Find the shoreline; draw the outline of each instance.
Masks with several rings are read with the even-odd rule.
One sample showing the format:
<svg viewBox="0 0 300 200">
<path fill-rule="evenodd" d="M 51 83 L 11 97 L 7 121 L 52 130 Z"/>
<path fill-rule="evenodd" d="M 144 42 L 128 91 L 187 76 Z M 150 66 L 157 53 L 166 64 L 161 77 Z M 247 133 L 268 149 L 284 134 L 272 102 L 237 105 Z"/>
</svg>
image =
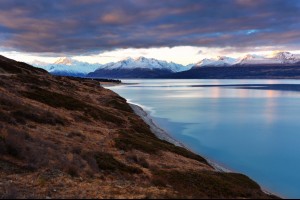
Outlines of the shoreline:
<svg viewBox="0 0 300 200">
<path fill-rule="evenodd" d="M 204 157 L 198 153 L 195 152 L 190 149 L 180 142 L 175 139 L 167 132 L 163 129 L 158 126 L 153 120 L 148 112 L 143 109 L 140 105 L 135 104 L 131 102 L 127 102 L 133 110 L 136 115 L 140 116 L 145 123 L 149 125 L 151 130 L 158 139 L 167 141 L 175 145 L 186 149 L 196 154 L 201 156 L 213 167 L 216 172 L 229 173 L 235 173 L 235 172 L 226 168 L 215 162 L 208 159 L 209 158 Z M 261 188 L 262 191 L 267 194 L 277 196 L 281 198 L 279 194 L 275 194 L 264 188 L 259 184 Z"/>
<path fill-rule="evenodd" d="M 140 116 L 145 123 L 149 125 L 151 130 L 154 134 L 155 136 L 161 140 L 164 140 L 173 144 L 180 147 L 187 149 L 187 150 L 192 152 L 201 156 L 213 167 L 216 172 L 229 173 L 235 173 L 235 172 L 226 168 L 215 162 L 208 159 L 209 158 L 204 157 L 198 153 L 195 152 L 190 149 L 180 142 L 175 139 L 167 132 L 163 129 L 158 126 L 153 120 L 149 113 L 143 109 L 140 105 L 135 104 L 131 102 L 127 102 L 133 110 L 136 115 Z M 259 184 L 261 188 L 262 191 L 267 194 L 277 196 L 281 198 L 281 196 L 277 194 L 275 194 L 264 188 Z"/>
<path fill-rule="evenodd" d="M 146 111 L 140 106 L 131 102 L 128 102 L 128 103 L 133 110 L 135 114 L 136 114 L 142 118 L 145 123 L 149 125 L 151 130 L 155 135 L 155 136 L 161 140 L 164 140 L 177 146 L 187 149 L 187 150 L 199 155 L 203 157 L 203 156 L 193 151 L 187 147 L 182 143 L 173 138 L 170 134 L 163 129 L 158 126 L 153 120 L 148 112 Z M 204 157 L 209 164 L 216 170 L 214 171 L 228 173 L 232 172 L 232 171 L 210 160 L 205 157 Z"/>
</svg>

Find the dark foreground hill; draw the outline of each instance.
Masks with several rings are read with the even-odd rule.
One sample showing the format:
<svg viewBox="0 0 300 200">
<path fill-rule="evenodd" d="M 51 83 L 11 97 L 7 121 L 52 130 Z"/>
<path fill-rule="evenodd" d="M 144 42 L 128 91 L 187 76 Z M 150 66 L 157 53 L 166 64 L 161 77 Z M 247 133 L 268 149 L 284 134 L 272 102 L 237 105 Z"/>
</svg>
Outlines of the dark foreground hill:
<svg viewBox="0 0 300 200">
<path fill-rule="evenodd" d="M 74 79 L 52 76 L 42 70 L 35 69 L 26 64 L 0 57 L 0 198 L 186 198 L 274 198 L 262 192 L 258 184 L 241 174 L 216 172 L 203 158 L 187 150 L 157 139 L 146 124 L 135 114 L 125 100 L 111 91 L 100 87 L 97 81 L 82 79 Z"/>
<path fill-rule="evenodd" d="M 299 65 L 271 66 L 241 66 L 219 67 L 195 67 L 187 71 L 171 74 L 166 76 L 162 76 L 159 78 L 164 78 L 187 79 L 300 79 L 300 63 Z"/>
</svg>

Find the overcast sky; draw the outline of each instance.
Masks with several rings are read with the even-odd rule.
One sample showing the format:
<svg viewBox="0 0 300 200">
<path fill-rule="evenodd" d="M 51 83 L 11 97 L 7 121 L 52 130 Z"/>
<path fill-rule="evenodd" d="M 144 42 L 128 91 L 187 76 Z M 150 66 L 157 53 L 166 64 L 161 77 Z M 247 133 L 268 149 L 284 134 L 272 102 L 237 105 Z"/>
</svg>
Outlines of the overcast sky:
<svg viewBox="0 0 300 200">
<path fill-rule="evenodd" d="M 176 0 L 44 0 L 0 0 L 0 53 L 17 59 L 26 61 L 38 59 L 50 62 L 60 56 L 69 56 L 85 61 L 102 63 L 119 60 L 129 56 L 133 57 L 144 56 L 186 64 L 195 62 L 205 57 L 211 57 L 223 54 L 237 56 L 247 53 L 265 53 L 273 50 L 300 51 L 300 0 Z"/>
</svg>

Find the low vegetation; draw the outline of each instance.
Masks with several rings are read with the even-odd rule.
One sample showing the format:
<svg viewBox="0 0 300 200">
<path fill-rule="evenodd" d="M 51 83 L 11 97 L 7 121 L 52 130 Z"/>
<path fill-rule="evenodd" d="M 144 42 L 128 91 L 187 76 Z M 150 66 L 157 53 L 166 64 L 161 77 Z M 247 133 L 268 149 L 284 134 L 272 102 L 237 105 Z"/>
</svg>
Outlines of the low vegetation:
<svg viewBox="0 0 300 200">
<path fill-rule="evenodd" d="M 95 120 L 103 120 L 109 122 L 115 123 L 119 125 L 123 123 L 125 121 L 115 115 L 110 113 L 110 111 L 98 108 L 89 104 L 79 100 L 71 96 L 66 95 L 50 91 L 37 87 L 36 87 L 31 91 L 26 91 L 22 92 L 23 95 L 28 98 L 37 101 L 55 108 L 63 108 L 67 110 L 74 111 L 81 111 Z"/>
<path fill-rule="evenodd" d="M 38 108 L 32 105 L 29 105 L 19 100 L 12 97 L 9 97 L 3 94 L 0 98 L 0 108 L 2 108 L 2 110 L 0 110 L 0 121 L 11 124 L 15 124 L 16 125 L 21 124 L 25 125 L 28 121 L 35 122 L 40 124 L 59 125 L 65 125 L 68 121 L 53 113 Z"/>
<path fill-rule="evenodd" d="M 127 101 L 123 99 L 113 99 L 111 100 L 108 102 L 107 101 L 107 105 L 116 109 L 128 112 L 132 112 L 132 108 L 128 105 L 130 104 L 124 103 Z"/>
<path fill-rule="evenodd" d="M 124 130 L 120 132 L 119 137 L 115 139 L 115 141 L 116 147 L 122 150 L 128 151 L 133 150 L 139 150 L 146 153 L 153 154 L 157 154 L 161 151 L 168 151 L 191 159 L 196 160 L 207 165 L 209 165 L 206 160 L 202 157 L 187 150 L 181 147 L 178 147 L 170 143 L 165 141 L 159 140 L 150 132 L 149 131 L 145 132 L 140 132 L 138 133 L 133 130 L 130 130 L 126 131 Z"/>
<path fill-rule="evenodd" d="M 167 171 L 155 170 L 154 173 L 153 183 L 158 186 L 164 187 L 168 185 L 172 186 L 179 193 L 174 194 L 173 198 L 256 198 L 263 197 L 267 198 L 269 196 L 260 191 L 259 185 L 254 182 L 244 175 L 240 174 L 230 173 L 223 173 L 208 171 L 192 171 L 188 172 L 174 171 Z"/>
<path fill-rule="evenodd" d="M 98 152 L 95 154 L 95 158 L 98 166 L 100 170 L 114 171 L 132 173 L 130 174 L 142 173 L 142 171 L 138 168 L 129 166 L 124 164 L 117 160 L 110 154 L 102 152 Z"/>
</svg>

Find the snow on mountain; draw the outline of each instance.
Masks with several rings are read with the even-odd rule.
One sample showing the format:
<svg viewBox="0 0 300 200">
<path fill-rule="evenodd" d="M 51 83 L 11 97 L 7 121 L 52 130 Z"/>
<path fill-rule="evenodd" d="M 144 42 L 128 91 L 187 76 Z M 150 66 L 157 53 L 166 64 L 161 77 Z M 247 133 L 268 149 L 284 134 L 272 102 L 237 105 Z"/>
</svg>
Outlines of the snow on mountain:
<svg viewBox="0 0 300 200">
<path fill-rule="evenodd" d="M 270 55 L 264 56 L 253 55 L 249 55 L 249 54 L 242 58 L 240 60 L 237 64 L 242 65 L 248 65 L 267 64 L 271 65 L 286 64 L 294 64 L 300 62 L 300 55 L 293 54 L 289 52 L 275 52 Z"/>
<path fill-rule="evenodd" d="M 234 58 L 223 56 L 218 56 L 217 58 L 213 59 L 208 59 L 206 58 L 202 60 L 195 65 L 197 67 L 206 67 L 213 66 L 218 67 L 231 66 L 235 64 L 236 64 L 237 60 Z"/>
<path fill-rule="evenodd" d="M 300 62 L 300 55 L 289 53 L 291 52 L 275 52 L 271 55 L 273 56 L 269 59 L 272 59 L 274 62 L 284 64 L 293 64 L 299 62 Z"/>
<path fill-rule="evenodd" d="M 270 64 L 271 60 L 262 56 L 256 55 L 247 54 L 247 55 L 239 59 L 240 60 L 236 63 L 239 65 L 249 65 L 266 64 Z"/>
<path fill-rule="evenodd" d="M 89 73 L 92 72 L 101 67 L 101 65 L 99 64 L 90 64 L 85 62 L 81 62 L 67 57 L 62 57 L 64 58 L 59 58 L 57 61 L 52 64 L 46 64 L 42 62 L 38 61 L 35 61 L 31 63 L 33 66 L 44 69 L 50 73 L 53 74 L 57 75 L 76 76 L 84 76 Z"/>
<path fill-rule="evenodd" d="M 63 58 L 59 58 L 54 64 L 65 65 L 73 65 L 71 64 L 75 61 L 70 58 L 66 57 L 61 57 Z"/>
<path fill-rule="evenodd" d="M 49 65 L 49 63 L 40 61 L 39 60 L 35 60 L 30 63 L 32 66 L 36 66 L 37 68 L 37 66 L 42 67 Z"/>
<path fill-rule="evenodd" d="M 130 58 L 125 59 L 115 63 L 109 63 L 105 65 L 104 65 L 102 69 L 106 70 L 121 69 L 126 69 L 130 70 L 137 69 L 142 69 L 153 70 L 157 69 L 164 70 L 168 70 L 171 72 L 178 72 L 188 70 L 189 68 L 182 65 L 171 62 L 162 61 L 151 58 L 149 59 L 144 57 L 140 57 L 136 59 Z"/>
</svg>

